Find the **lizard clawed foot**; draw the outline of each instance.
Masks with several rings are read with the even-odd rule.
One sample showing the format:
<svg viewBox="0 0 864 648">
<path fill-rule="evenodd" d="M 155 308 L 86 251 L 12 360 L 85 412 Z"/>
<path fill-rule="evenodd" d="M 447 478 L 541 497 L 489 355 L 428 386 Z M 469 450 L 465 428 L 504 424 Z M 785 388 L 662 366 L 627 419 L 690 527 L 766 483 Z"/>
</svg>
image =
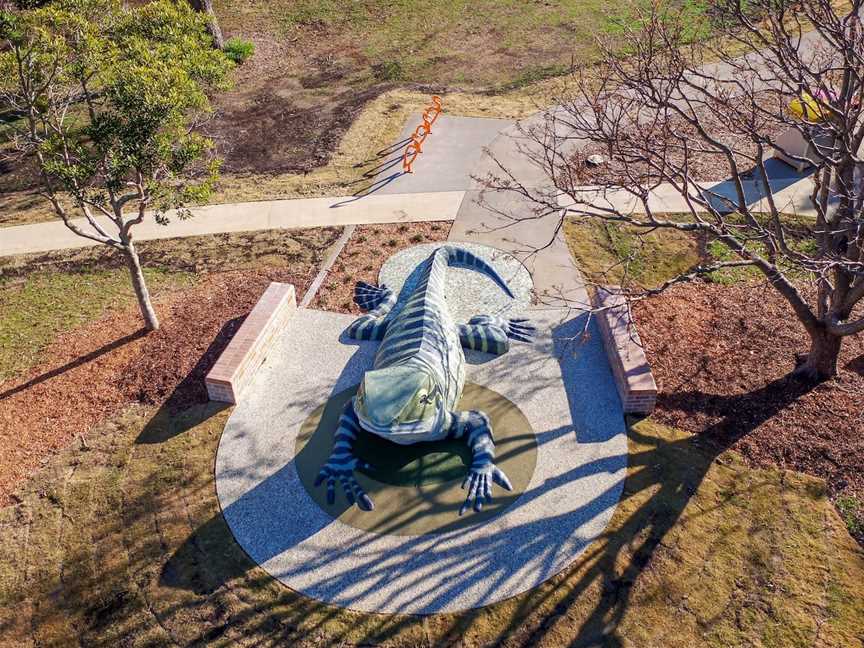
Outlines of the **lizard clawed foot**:
<svg viewBox="0 0 864 648">
<path fill-rule="evenodd" d="M 458 513 L 461 517 L 472 504 L 474 512 L 480 512 L 484 504 L 492 502 L 491 489 L 491 483 L 494 482 L 506 490 L 512 491 L 512 485 L 504 472 L 492 464 L 480 468 L 471 470 L 463 482 L 461 487 L 468 490 L 465 502 L 461 506 Z"/>
<path fill-rule="evenodd" d="M 374 504 L 354 476 L 354 469 L 358 468 L 366 470 L 370 468 L 369 464 L 353 460 L 343 467 L 338 467 L 329 462 L 323 467 L 317 476 L 313 485 L 317 487 L 326 481 L 327 495 L 327 503 L 332 506 L 335 501 L 335 484 L 338 479 L 349 505 L 356 503 L 361 510 L 370 511 L 374 509 Z"/>
<path fill-rule="evenodd" d="M 508 337 L 515 340 L 525 342 L 531 342 L 536 334 L 536 327 L 533 326 L 527 318 L 513 318 L 506 320 L 507 325 L 506 332 Z"/>
</svg>

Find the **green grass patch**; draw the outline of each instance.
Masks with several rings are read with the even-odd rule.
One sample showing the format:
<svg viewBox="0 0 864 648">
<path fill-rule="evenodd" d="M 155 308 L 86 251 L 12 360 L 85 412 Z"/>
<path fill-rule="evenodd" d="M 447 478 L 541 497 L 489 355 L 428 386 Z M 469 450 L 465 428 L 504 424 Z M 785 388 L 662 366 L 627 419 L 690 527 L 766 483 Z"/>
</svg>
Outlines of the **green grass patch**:
<svg viewBox="0 0 864 648">
<path fill-rule="evenodd" d="M 375 78 L 380 81 L 396 81 L 404 79 L 405 71 L 401 62 L 396 60 L 390 60 L 372 65 L 372 71 Z"/>
<path fill-rule="evenodd" d="M 864 537 L 864 502 L 859 498 L 852 496 L 841 496 L 836 499 L 835 504 L 850 533 L 854 536 L 860 538 Z"/>
<path fill-rule="evenodd" d="M 544 79 L 568 69 L 571 62 L 589 62 L 596 52 L 594 37 L 608 21 L 607 4 L 597 0 L 565 0 L 553 3 L 525 2 L 521 0 L 447 0 L 431 3 L 414 0 L 361 0 L 346 3 L 335 0 L 276 0 L 263 6 L 250 0 L 233 3 L 217 3 L 217 12 L 228 31 L 268 31 L 290 39 L 321 41 L 324 37 L 337 50 L 352 51 L 362 56 L 372 81 L 401 81 L 417 83 L 455 83 L 500 88 L 510 84 L 521 87 L 532 80 Z M 397 76 L 390 64 L 395 62 L 402 68 Z"/>
<path fill-rule="evenodd" d="M 510 81 L 504 84 L 500 87 L 499 91 L 504 92 L 516 90 L 520 89 L 547 79 L 558 77 L 566 75 L 572 71 L 571 65 L 562 63 L 561 64 L 543 65 L 532 65 L 522 70 Z"/>
<path fill-rule="evenodd" d="M 238 37 L 234 37 L 227 40 L 222 52 L 237 65 L 242 64 L 254 54 L 255 47 L 253 42 Z"/>
<path fill-rule="evenodd" d="M 654 287 L 675 276 L 685 272 L 699 263 L 701 258 L 699 242 L 692 236 L 679 231 L 657 229 L 650 231 L 623 224 L 605 222 L 599 219 L 587 219 L 579 222 L 570 219 L 565 226 L 565 234 L 570 249 L 586 277 L 596 283 L 624 285 L 633 285 L 643 288 Z"/>
<path fill-rule="evenodd" d="M 727 285 L 763 276 L 760 271 L 752 267 L 742 267 L 738 268 L 727 268 L 713 272 L 707 275 L 706 279 L 712 282 Z M 708 243 L 706 249 L 707 250 L 706 259 L 712 261 L 720 261 L 722 262 L 739 260 L 736 254 L 721 242 L 715 240 Z"/>
<path fill-rule="evenodd" d="M 692 43 L 709 38 L 713 30 L 709 12 L 711 5 L 703 0 L 673 0 L 666 5 L 667 15 L 676 22 L 680 20 L 686 27 L 685 31 L 681 34 L 683 43 Z M 623 35 L 628 31 L 640 29 L 642 21 L 641 15 L 649 15 L 651 4 L 648 0 L 637 0 L 625 3 L 618 3 L 615 10 L 611 12 L 603 26 L 604 33 L 611 35 Z M 624 51 L 628 51 L 627 43 L 622 43 Z"/>
<path fill-rule="evenodd" d="M 128 273 L 125 269 L 119 269 L 75 272 L 39 272 L 17 279 L 0 280 L 0 382 L 12 378 L 36 363 L 44 349 L 62 332 L 98 319 L 111 309 L 135 305 L 135 298 Z M 163 290 L 187 285 L 192 282 L 191 274 L 147 268 L 145 274 L 151 293 L 156 294 Z"/>
<path fill-rule="evenodd" d="M 597 218 L 574 218 L 565 223 L 565 235 L 571 252 L 576 259 L 584 275 L 593 283 L 623 285 L 644 289 L 655 287 L 681 274 L 685 274 L 699 265 L 740 260 L 736 254 L 720 241 L 708 239 L 703 235 L 667 229 L 654 229 L 607 221 Z M 783 215 L 787 231 L 787 242 L 791 249 L 807 254 L 813 254 L 816 244 L 812 232 L 812 222 L 799 216 Z M 764 278 L 763 274 L 753 266 L 727 268 L 704 275 L 707 281 L 723 284 L 730 284 Z M 804 279 L 805 275 L 798 268 L 785 266 L 781 258 L 780 264 L 790 277 Z M 745 244 L 756 253 L 765 256 L 766 252 L 764 245 L 757 241 L 749 241 Z M 685 214 L 666 214 L 666 218 L 684 221 L 691 219 Z M 729 222 L 735 222 L 736 218 L 730 215 Z M 757 219 L 764 216 L 756 214 Z"/>
</svg>

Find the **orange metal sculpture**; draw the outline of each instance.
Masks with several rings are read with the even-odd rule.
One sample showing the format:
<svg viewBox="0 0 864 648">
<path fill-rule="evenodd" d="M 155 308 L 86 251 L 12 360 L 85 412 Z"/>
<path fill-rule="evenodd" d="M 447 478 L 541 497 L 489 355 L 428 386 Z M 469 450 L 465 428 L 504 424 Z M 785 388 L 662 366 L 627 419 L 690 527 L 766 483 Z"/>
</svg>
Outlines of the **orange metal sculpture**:
<svg viewBox="0 0 864 648">
<path fill-rule="evenodd" d="M 443 110 L 441 98 L 436 95 L 431 97 L 431 105 L 426 108 L 422 115 L 422 122 L 411 135 L 411 140 L 406 147 L 403 156 L 403 171 L 406 173 L 412 173 L 412 165 L 418 156 L 422 151 L 422 146 L 426 138 L 431 132 L 431 128 Z"/>
</svg>

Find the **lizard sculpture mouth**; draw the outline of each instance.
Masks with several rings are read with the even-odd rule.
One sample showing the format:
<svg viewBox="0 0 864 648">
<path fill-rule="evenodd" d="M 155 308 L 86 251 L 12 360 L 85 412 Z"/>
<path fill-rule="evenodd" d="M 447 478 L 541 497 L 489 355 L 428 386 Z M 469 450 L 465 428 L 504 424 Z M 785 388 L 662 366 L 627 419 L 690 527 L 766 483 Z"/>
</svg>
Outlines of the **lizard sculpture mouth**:
<svg viewBox="0 0 864 648">
<path fill-rule="evenodd" d="M 355 411 L 362 427 L 369 431 L 389 438 L 394 442 L 412 443 L 432 433 L 442 425 L 445 414 L 440 388 L 429 373 L 411 366 L 396 366 L 366 372 L 354 402 Z"/>
</svg>

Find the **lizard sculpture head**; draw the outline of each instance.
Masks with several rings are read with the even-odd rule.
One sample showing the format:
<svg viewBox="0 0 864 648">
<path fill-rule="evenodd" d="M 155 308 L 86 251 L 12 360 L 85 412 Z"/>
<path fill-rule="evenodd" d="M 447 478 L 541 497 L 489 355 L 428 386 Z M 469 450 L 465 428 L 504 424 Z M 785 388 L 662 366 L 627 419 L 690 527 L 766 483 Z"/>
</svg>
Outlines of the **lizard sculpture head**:
<svg viewBox="0 0 864 648">
<path fill-rule="evenodd" d="M 436 381 L 429 372 L 421 368 L 403 365 L 383 368 L 366 372 L 358 390 L 355 400 L 355 410 L 362 426 L 370 431 L 383 435 L 427 431 L 439 425 L 445 413 L 442 395 Z"/>
</svg>

